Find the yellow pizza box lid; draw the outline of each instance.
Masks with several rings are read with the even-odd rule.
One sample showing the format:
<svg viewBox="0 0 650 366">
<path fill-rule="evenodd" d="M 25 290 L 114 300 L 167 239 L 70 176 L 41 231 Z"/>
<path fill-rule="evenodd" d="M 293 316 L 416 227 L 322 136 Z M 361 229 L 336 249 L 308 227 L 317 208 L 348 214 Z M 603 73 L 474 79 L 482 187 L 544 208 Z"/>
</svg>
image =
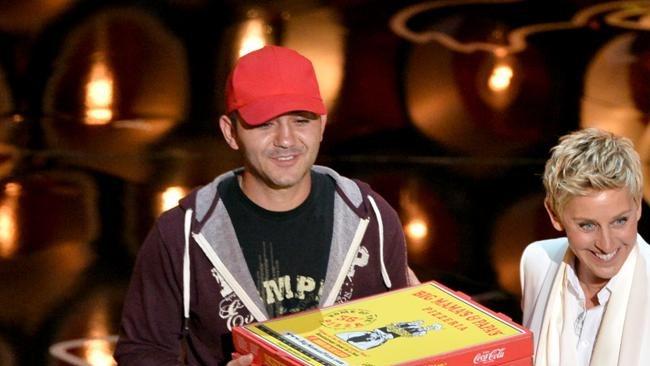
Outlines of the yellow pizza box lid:
<svg viewBox="0 0 650 366">
<path fill-rule="evenodd" d="M 322 309 L 313 310 L 238 327 L 233 330 L 233 340 L 238 354 L 252 353 L 255 357 L 254 365 L 334 365 L 338 366 L 355 365 L 428 365 L 432 366 L 501 365 L 509 364 L 532 365 L 532 335 L 530 331 L 512 321 L 503 314 L 496 313 L 470 299 L 467 295 L 452 290 L 432 280 L 426 283 L 336 305 Z"/>
</svg>

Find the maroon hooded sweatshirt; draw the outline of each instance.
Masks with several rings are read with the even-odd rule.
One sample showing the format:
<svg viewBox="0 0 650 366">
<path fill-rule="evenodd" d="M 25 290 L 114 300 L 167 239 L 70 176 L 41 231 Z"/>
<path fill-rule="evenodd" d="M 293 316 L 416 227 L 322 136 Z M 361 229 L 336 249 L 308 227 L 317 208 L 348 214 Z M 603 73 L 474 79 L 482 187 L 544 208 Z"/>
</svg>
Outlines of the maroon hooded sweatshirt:
<svg viewBox="0 0 650 366">
<path fill-rule="evenodd" d="M 242 253 L 231 221 L 217 190 L 218 183 L 238 172 L 231 170 L 182 199 L 179 205 L 161 215 L 149 233 L 138 254 L 131 281 L 124 303 L 120 335 L 114 356 L 119 365 L 147 366 L 180 365 L 220 365 L 230 361 L 233 349 L 231 335 L 233 327 L 268 319 L 268 315 Z M 395 210 L 365 183 L 343 177 L 329 168 L 314 166 L 313 171 L 331 176 L 336 181 L 332 243 L 319 308 L 407 286 L 407 262 L 405 242 L 401 223 Z"/>
</svg>

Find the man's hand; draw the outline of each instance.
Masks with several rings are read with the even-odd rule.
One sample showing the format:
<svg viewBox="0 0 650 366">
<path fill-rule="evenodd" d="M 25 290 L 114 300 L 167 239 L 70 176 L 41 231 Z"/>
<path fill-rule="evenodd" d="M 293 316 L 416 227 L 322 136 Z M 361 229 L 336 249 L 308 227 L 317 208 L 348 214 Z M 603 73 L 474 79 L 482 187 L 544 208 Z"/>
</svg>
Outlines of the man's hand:
<svg viewBox="0 0 650 366">
<path fill-rule="evenodd" d="M 408 271 L 407 282 L 409 286 L 411 286 L 416 285 L 421 283 L 417 276 L 414 272 L 410 267 L 408 267 Z"/>
<path fill-rule="evenodd" d="M 252 354 L 248 354 L 242 356 L 227 363 L 227 366 L 248 366 L 252 364 L 253 359 L 253 355 Z"/>
</svg>

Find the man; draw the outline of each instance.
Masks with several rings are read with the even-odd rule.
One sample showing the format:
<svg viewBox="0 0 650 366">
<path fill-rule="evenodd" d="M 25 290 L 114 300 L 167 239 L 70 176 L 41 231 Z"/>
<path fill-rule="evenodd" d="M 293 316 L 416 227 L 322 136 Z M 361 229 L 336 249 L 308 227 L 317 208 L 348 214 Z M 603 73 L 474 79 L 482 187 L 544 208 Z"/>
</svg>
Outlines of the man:
<svg viewBox="0 0 650 366">
<path fill-rule="evenodd" d="M 242 154 L 243 168 L 225 173 L 180 201 L 179 206 L 161 215 L 140 250 L 124 306 L 121 333 L 114 356 L 120 365 L 211 365 L 224 364 L 230 359 L 233 348 L 230 333 L 233 327 L 307 309 L 326 306 L 406 286 L 408 273 L 404 237 L 397 214 L 380 196 L 363 183 L 346 178 L 327 168 L 314 165 L 326 123 L 326 111 L 311 62 L 293 50 L 275 46 L 268 46 L 242 57 L 229 76 L 226 92 L 227 114 L 220 118 L 220 128 L 228 145 Z M 247 355 L 229 363 L 233 365 L 249 365 L 253 357 Z"/>
<path fill-rule="evenodd" d="M 640 160 L 630 140 L 596 129 L 585 129 L 563 136 L 546 164 L 543 180 L 546 191 L 545 205 L 554 228 L 565 233 L 565 237 L 535 242 L 526 247 L 521 262 L 523 324 L 533 330 L 535 342 L 535 366 L 583 366 L 650 365 L 650 247 L 636 230 L 642 211 L 643 174 Z"/>
</svg>

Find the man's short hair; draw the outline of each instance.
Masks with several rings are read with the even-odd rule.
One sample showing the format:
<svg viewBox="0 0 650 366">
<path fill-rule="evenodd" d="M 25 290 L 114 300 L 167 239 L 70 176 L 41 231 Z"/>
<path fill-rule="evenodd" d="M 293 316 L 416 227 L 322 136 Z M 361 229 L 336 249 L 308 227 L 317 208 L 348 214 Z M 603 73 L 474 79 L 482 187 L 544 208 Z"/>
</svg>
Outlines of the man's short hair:
<svg viewBox="0 0 650 366">
<path fill-rule="evenodd" d="M 573 132 L 560 138 L 559 144 L 551 149 L 551 156 L 546 163 L 543 179 L 546 192 L 547 203 L 554 214 L 559 215 L 570 198 L 577 196 L 583 196 L 594 190 L 598 191 L 610 189 L 627 188 L 637 203 L 641 202 L 643 186 L 643 175 L 639 156 L 630 140 L 596 128 L 590 128 Z"/>
</svg>

